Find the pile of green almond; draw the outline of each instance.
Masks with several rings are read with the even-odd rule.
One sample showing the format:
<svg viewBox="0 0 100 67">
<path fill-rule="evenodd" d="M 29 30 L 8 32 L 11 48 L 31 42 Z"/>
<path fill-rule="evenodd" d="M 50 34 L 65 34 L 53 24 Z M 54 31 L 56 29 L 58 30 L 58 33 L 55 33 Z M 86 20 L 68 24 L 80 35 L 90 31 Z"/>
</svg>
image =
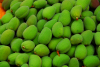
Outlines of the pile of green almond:
<svg viewBox="0 0 100 67">
<path fill-rule="evenodd" d="M 2 7 L 6 10 L 6 14 L 0 19 L 0 67 L 100 67 L 100 20 L 100 5 L 96 8 L 93 10 L 91 10 L 93 5 L 91 1 L 92 0 L 4 0 L 2 3 Z"/>
</svg>

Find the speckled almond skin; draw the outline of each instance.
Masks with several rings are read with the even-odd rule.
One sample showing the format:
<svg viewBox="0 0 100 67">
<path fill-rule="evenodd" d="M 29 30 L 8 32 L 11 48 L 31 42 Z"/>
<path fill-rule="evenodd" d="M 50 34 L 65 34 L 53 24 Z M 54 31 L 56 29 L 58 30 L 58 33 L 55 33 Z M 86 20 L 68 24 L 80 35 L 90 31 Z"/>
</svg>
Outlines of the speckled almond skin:
<svg viewBox="0 0 100 67">
<path fill-rule="evenodd" d="M 71 10 L 71 16 L 72 18 L 78 20 L 76 19 L 80 18 L 80 16 L 82 12 L 82 6 L 78 5 L 76 6 L 74 6 Z"/>
<path fill-rule="evenodd" d="M 10 44 L 10 43 L 14 37 L 15 33 L 13 30 L 9 29 L 7 30 L 6 30 L 2 33 L 1 38 L 1 44 L 7 45 Z"/>
<path fill-rule="evenodd" d="M 8 23 L 5 24 L 1 26 L 0 27 L 0 34 L 2 34 L 6 29 L 6 27 Z"/>
<path fill-rule="evenodd" d="M 44 27 L 40 34 L 38 38 L 39 43 L 47 45 L 50 41 L 52 37 L 52 32 L 48 27 Z M 43 40 L 43 38 L 44 38 L 44 39 Z"/>
<path fill-rule="evenodd" d="M 55 7 L 53 6 L 49 6 L 51 7 L 46 7 L 43 11 L 42 16 L 43 14 L 43 18 L 45 18 L 49 20 L 50 19 L 53 17 L 56 11 Z"/>
<path fill-rule="evenodd" d="M 29 67 L 41 67 L 42 63 L 42 62 L 41 58 L 37 55 L 34 55 L 34 54 L 30 56 L 29 61 Z M 34 63 L 34 64 L 33 65 L 33 63 Z"/>
<path fill-rule="evenodd" d="M 100 21 L 100 12 L 98 12 L 96 16 L 97 17 L 97 21 Z"/>
<path fill-rule="evenodd" d="M 13 53 L 14 54 L 10 54 L 8 57 L 8 63 L 12 65 L 15 65 L 15 61 L 16 57 L 21 53 Z"/>
<path fill-rule="evenodd" d="M 17 37 L 22 37 L 23 35 L 23 31 L 29 26 L 25 23 L 21 23 L 23 24 L 20 24 L 17 30 Z"/>
<path fill-rule="evenodd" d="M 30 26 L 26 28 L 23 32 L 23 37 L 26 39 L 30 40 L 34 39 L 37 33 L 37 29 L 35 25 L 30 25 Z"/>
<path fill-rule="evenodd" d="M 85 17 L 84 20 L 84 26 L 86 30 L 88 30 L 95 31 L 96 27 L 96 25 L 93 19 L 89 17 Z M 89 25 L 91 26 L 88 26 Z"/>
<path fill-rule="evenodd" d="M 87 56 L 92 55 L 94 55 L 95 51 L 94 53 L 95 50 L 92 44 L 88 45 L 90 46 L 86 46 L 87 52 Z"/>
<path fill-rule="evenodd" d="M 4 61 L 0 62 L 0 67 L 10 67 L 9 63 L 7 61 Z"/>
<path fill-rule="evenodd" d="M 9 46 L 4 46 L 0 48 L 0 61 L 6 61 L 7 59 L 10 54 L 11 50 Z"/>
<path fill-rule="evenodd" d="M 71 24 L 71 30 L 73 34 L 75 34 L 82 33 L 84 30 L 84 25 L 82 20 L 80 19 L 79 19 L 75 21 Z"/>
<path fill-rule="evenodd" d="M 29 11 L 28 15 L 25 17 L 25 20 L 29 20 L 28 19 L 31 15 L 35 15 L 36 17 L 37 13 L 37 9 L 35 8 L 30 8 Z"/>
<path fill-rule="evenodd" d="M 33 43 L 34 41 L 35 45 L 38 45 L 39 44 L 38 39 L 38 38 L 40 34 L 39 31 L 36 36 L 33 40 Z"/>
<path fill-rule="evenodd" d="M 21 2 L 18 2 L 14 4 L 10 9 L 11 13 L 15 14 L 16 10 L 20 7 Z"/>
<path fill-rule="evenodd" d="M 57 52 L 53 52 L 50 54 L 50 58 L 53 59 L 57 54 Z"/>
<path fill-rule="evenodd" d="M 76 48 L 76 46 L 71 46 L 70 50 L 67 52 L 67 55 L 70 57 L 74 57 L 75 52 Z"/>
<path fill-rule="evenodd" d="M 10 3 L 13 1 L 11 0 L 3 0 L 2 5 L 2 7 L 6 10 L 8 10 L 10 7 Z"/>
<path fill-rule="evenodd" d="M 69 39 L 67 38 L 62 39 L 58 44 L 57 43 L 56 50 L 59 51 L 61 53 L 65 53 L 71 48 L 71 44 Z M 64 47 L 61 47 L 62 46 Z"/>
<path fill-rule="evenodd" d="M 37 14 L 37 20 L 43 19 L 43 14 L 42 16 L 43 9 L 40 9 L 38 13 Z"/>
<path fill-rule="evenodd" d="M 59 0 L 48 0 L 46 1 L 50 4 L 54 4 L 59 2 Z"/>
<path fill-rule="evenodd" d="M 89 5 L 91 1 L 91 0 L 86 1 L 88 0 L 77 0 L 75 5 L 81 5 L 82 6 L 82 10 L 85 10 Z"/>
<path fill-rule="evenodd" d="M 47 56 L 50 52 L 47 46 L 43 44 L 39 44 L 34 48 L 34 52 L 36 55 L 43 56 Z"/>
<path fill-rule="evenodd" d="M 28 6 L 30 8 L 32 5 L 34 0 L 25 0 L 19 5 L 22 6 Z"/>
<path fill-rule="evenodd" d="M 93 39 L 93 34 L 91 30 L 87 30 L 82 33 L 81 34 L 83 38 L 82 44 L 83 43 L 85 45 L 90 45 L 90 44 Z"/>
<path fill-rule="evenodd" d="M 11 48 L 13 52 L 20 52 L 21 48 L 21 45 L 23 41 L 21 38 L 14 38 L 11 42 Z"/>
<path fill-rule="evenodd" d="M 35 8 L 39 9 L 45 7 L 47 5 L 47 1 L 43 0 L 38 0 L 34 2 L 33 5 Z"/>
<path fill-rule="evenodd" d="M 42 67 L 52 67 L 52 59 L 50 57 L 46 56 L 45 56 L 43 57 L 42 58 Z M 47 61 L 48 61 L 48 62 L 47 63 Z"/>
<path fill-rule="evenodd" d="M 70 57 L 68 55 L 64 54 L 60 54 L 60 56 L 56 55 L 53 60 L 53 65 L 56 66 L 60 67 L 61 66 L 68 63 L 70 59 Z"/>
<path fill-rule="evenodd" d="M 47 21 L 43 19 L 42 19 L 38 21 L 37 26 L 38 31 L 41 32 L 43 30 L 44 26 L 45 25 Z"/>
<path fill-rule="evenodd" d="M 15 31 L 16 29 L 17 31 L 18 26 L 19 28 L 20 23 L 19 19 L 15 17 L 14 18 L 13 17 L 7 25 L 6 29 L 11 29 Z"/>
<path fill-rule="evenodd" d="M 76 43 L 76 45 L 80 43 L 82 43 L 83 39 L 83 38 L 80 34 L 76 34 L 74 35 L 70 38 L 71 44 L 75 45 Z"/>
<path fill-rule="evenodd" d="M 54 19 L 58 20 L 60 16 L 61 13 L 57 13 L 57 15 L 56 13 L 52 19 Z"/>
<path fill-rule="evenodd" d="M 94 36 L 94 38 L 96 45 L 100 45 L 100 40 L 99 42 L 100 38 L 100 34 L 99 36 L 100 32 L 96 32 Z"/>
<path fill-rule="evenodd" d="M 56 38 L 63 36 L 63 24 L 61 22 L 57 22 L 53 25 L 52 30 L 53 36 L 58 37 Z"/>
<path fill-rule="evenodd" d="M 29 65 L 28 64 L 24 64 L 20 67 L 29 67 Z"/>
<path fill-rule="evenodd" d="M 15 11 L 15 15 L 16 17 L 22 19 L 20 18 L 24 18 L 28 15 L 29 11 L 29 7 L 27 6 L 22 6 Z"/>
<path fill-rule="evenodd" d="M 87 56 L 87 50 L 85 46 L 83 45 L 85 44 L 81 44 L 77 46 L 75 52 L 75 57 L 82 60 L 83 59 Z"/>
<path fill-rule="evenodd" d="M 51 20 L 46 23 L 45 23 L 44 27 L 48 27 L 48 28 L 52 29 L 53 25 L 58 21 L 55 19 L 53 19 Z"/>
<path fill-rule="evenodd" d="M 91 11 L 83 11 L 81 15 L 82 20 L 83 19 L 88 16 L 89 17 L 93 16 L 93 12 Z"/>
<path fill-rule="evenodd" d="M 66 10 L 70 11 L 72 9 L 73 5 L 73 3 L 69 0 L 63 0 L 61 6 L 61 11 Z M 66 6 L 66 4 L 67 4 L 67 5 Z"/>
<path fill-rule="evenodd" d="M 56 3 L 52 5 L 56 7 L 56 13 L 60 13 L 61 12 L 60 8 L 61 10 L 61 3 Z"/>
<path fill-rule="evenodd" d="M 18 0 L 13 0 L 10 5 L 10 8 L 15 4 L 20 1 Z"/>
<path fill-rule="evenodd" d="M 35 46 L 34 42 L 30 40 L 25 40 L 27 41 L 24 41 L 21 45 L 22 50 L 25 52 L 29 52 L 33 50 Z"/>
<path fill-rule="evenodd" d="M 61 14 L 60 15 L 58 22 L 60 22 L 64 25 L 63 26 L 69 25 L 71 21 L 71 19 L 70 12 L 67 10 L 63 10 Z M 67 21 L 66 19 L 67 17 Z"/>
<path fill-rule="evenodd" d="M 94 14 L 94 15 L 98 15 L 97 14 L 100 10 L 100 6 L 99 6 L 95 9 Z"/>
<path fill-rule="evenodd" d="M 62 28 L 64 29 L 64 30 L 63 37 L 65 37 L 70 38 L 71 36 L 71 30 L 70 26 L 66 26 Z"/>
<path fill-rule="evenodd" d="M 9 22 L 13 17 L 14 16 L 10 13 L 5 14 L 1 19 L 1 22 L 4 24 Z M 5 19 L 6 19 L 6 20 L 5 21 Z"/>
<path fill-rule="evenodd" d="M 94 66 L 92 67 L 94 67 L 98 66 L 100 61 L 98 57 L 93 55 L 89 55 L 91 56 L 88 56 L 83 60 L 83 64 L 88 67 Z"/>
<path fill-rule="evenodd" d="M 20 66 L 28 62 L 29 58 L 29 55 L 25 53 L 22 53 L 18 55 L 15 60 L 15 64 L 18 66 Z"/>
<path fill-rule="evenodd" d="M 28 26 L 33 25 L 35 25 L 36 27 L 37 23 L 37 19 L 35 15 L 31 15 L 27 20 L 26 22 Z"/>
<path fill-rule="evenodd" d="M 56 49 L 57 44 L 64 38 L 54 38 L 49 42 L 48 47 L 50 50 L 55 51 Z"/>
<path fill-rule="evenodd" d="M 70 62 L 69 63 L 69 67 L 79 67 L 79 62 L 77 58 L 71 58 Z"/>
</svg>

